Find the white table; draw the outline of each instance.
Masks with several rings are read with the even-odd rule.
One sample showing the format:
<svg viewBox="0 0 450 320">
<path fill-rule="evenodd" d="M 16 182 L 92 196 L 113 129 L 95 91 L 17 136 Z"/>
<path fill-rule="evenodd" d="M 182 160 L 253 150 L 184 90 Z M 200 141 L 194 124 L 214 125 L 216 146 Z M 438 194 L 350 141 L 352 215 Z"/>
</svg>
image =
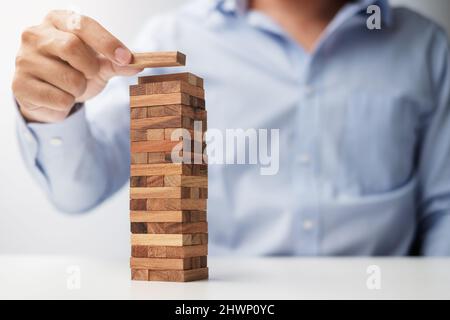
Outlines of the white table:
<svg viewBox="0 0 450 320">
<path fill-rule="evenodd" d="M 170 299 L 335 299 L 450 299 L 450 259 L 374 259 L 370 258 L 344 259 L 331 258 L 321 259 L 283 258 L 255 259 L 233 258 L 209 258 L 211 278 L 209 281 L 182 284 L 178 283 L 152 283 L 130 282 L 129 277 L 128 261 L 98 260 L 88 258 L 35 256 L 0 256 L 0 299 L 13 299 L 18 298 L 35 299 Z M 381 290 L 369 290 L 366 283 L 368 278 L 367 267 L 371 265 L 378 265 L 381 271 Z M 79 268 L 81 288 L 69 291 L 67 284 L 69 277 L 68 268 L 72 266 Z"/>
</svg>

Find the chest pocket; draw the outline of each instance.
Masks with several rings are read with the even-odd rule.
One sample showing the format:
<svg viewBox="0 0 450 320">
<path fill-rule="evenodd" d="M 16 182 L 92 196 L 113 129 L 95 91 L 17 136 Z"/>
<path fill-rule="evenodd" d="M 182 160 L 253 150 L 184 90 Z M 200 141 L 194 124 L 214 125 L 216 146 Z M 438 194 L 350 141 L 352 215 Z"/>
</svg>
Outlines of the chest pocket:
<svg viewBox="0 0 450 320">
<path fill-rule="evenodd" d="M 360 194 L 370 194 L 390 191 L 400 187 L 408 182 L 414 174 L 415 153 L 418 136 L 418 120 L 417 109 L 412 102 L 402 97 L 380 94 L 357 93 L 349 98 L 344 106 L 345 110 L 342 146 L 343 163 L 347 166 L 346 170 L 353 183 L 357 184 Z"/>
</svg>

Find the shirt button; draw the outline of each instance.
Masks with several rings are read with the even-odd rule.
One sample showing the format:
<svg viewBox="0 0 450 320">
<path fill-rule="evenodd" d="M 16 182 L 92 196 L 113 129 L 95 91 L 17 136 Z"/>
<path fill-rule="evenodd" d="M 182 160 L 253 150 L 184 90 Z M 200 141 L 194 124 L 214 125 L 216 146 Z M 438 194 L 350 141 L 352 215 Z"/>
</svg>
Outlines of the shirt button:
<svg viewBox="0 0 450 320">
<path fill-rule="evenodd" d="M 299 164 L 304 165 L 309 165 L 311 162 L 311 158 L 309 154 L 302 154 L 300 155 L 296 158 L 296 159 Z"/>
<path fill-rule="evenodd" d="M 50 145 L 55 146 L 53 147 L 58 147 L 62 145 L 63 144 L 63 140 L 61 138 L 57 137 L 50 139 Z"/>
<path fill-rule="evenodd" d="M 303 223 L 303 229 L 307 231 L 312 230 L 314 227 L 314 222 L 311 220 L 305 220 Z"/>
</svg>

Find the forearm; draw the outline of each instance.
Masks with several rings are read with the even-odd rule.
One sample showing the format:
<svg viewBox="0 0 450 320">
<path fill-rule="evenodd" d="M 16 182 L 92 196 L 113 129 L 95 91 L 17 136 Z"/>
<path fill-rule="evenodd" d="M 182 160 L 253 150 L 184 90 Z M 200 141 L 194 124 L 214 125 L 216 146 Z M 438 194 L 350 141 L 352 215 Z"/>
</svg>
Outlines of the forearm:
<svg viewBox="0 0 450 320">
<path fill-rule="evenodd" d="M 128 139 L 118 132 L 103 138 L 94 134 L 91 125 L 86 118 L 85 109 L 81 109 L 63 122 L 58 124 L 31 124 L 27 126 L 19 119 L 19 128 L 18 132 L 22 153 L 28 168 L 43 188 L 51 201 L 59 210 L 72 213 L 84 212 L 98 205 L 121 187 L 128 180 Z"/>
</svg>

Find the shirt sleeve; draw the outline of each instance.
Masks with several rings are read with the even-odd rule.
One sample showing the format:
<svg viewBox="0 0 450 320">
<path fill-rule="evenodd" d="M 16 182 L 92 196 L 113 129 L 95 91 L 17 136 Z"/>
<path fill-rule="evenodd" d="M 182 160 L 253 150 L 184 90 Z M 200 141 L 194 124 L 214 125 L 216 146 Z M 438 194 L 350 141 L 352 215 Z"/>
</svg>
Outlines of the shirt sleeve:
<svg viewBox="0 0 450 320">
<path fill-rule="evenodd" d="M 115 94 L 116 100 L 114 104 L 102 98 L 88 106 L 83 106 L 64 121 L 60 123 L 50 124 L 26 123 L 18 113 L 18 136 L 21 150 L 26 166 L 43 189 L 52 203 L 61 211 L 71 213 L 85 212 L 98 205 L 124 185 L 128 178 L 129 155 L 128 130 L 127 121 L 115 121 L 106 126 L 105 122 L 119 118 L 128 119 L 127 101 Z M 103 115 L 99 113 L 88 116 L 87 107 L 93 109 L 98 107 L 103 111 Z M 114 85 L 103 95 L 108 97 L 108 91 L 114 90 Z M 106 112 L 105 108 L 101 108 L 102 104 L 110 109 Z"/>
<path fill-rule="evenodd" d="M 448 40 L 443 30 L 438 30 L 435 34 L 435 39 L 430 51 L 431 78 L 433 83 L 435 101 L 434 112 L 430 116 L 427 122 L 420 151 L 419 163 L 420 193 L 420 211 L 418 232 L 421 256 L 450 256 L 450 58 Z"/>
</svg>

